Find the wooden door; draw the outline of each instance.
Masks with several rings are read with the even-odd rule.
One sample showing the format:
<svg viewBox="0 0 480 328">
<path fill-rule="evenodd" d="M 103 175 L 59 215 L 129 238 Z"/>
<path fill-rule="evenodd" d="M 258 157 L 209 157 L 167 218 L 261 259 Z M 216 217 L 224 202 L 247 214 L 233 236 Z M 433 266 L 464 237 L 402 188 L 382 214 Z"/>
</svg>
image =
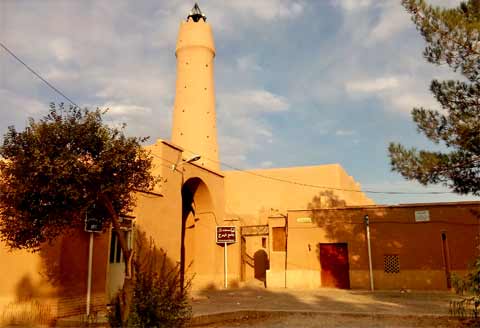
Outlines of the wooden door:
<svg viewBox="0 0 480 328">
<path fill-rule="evenodd" d="M 350 289 L 349 272 L 348 247 L 346 243 L 321 243 L 319 248 L 320 249 L 321 278 L 323 287 L 330 287 L 344 289 Z"/>
</svg>

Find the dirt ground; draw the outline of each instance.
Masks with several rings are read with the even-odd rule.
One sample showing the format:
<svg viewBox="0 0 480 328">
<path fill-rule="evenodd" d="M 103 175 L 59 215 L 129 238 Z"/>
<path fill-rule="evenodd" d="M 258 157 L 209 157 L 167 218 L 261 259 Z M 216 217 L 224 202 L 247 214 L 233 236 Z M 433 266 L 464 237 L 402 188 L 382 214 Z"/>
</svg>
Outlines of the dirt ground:
<svg viewBox="0 0 480 328">
<path fill-rule="evenodd" d="M 245 327 L 260 328 L 282 328 L 286 327 L 297 328 L 303 327 L 304 328 L 331 328 L 339 327 L 352 328 L 367 328 L 384 327 L 399 328 L 428 327 L 449 328 L 480 327 L 472 322 L 446 318 L 408 316 L 388 317 L 347 315 L 343 314 L 340 315 L 336 314 L 331 315 L 310 313 L 311 314 L 270 314 L 255 318 L 244 318 L 232 321 L 201 326 L 211 328 L 241 328 Z"/>
<path fill-rule="evenodd" d="M 411 327 L 451 327 L 455 328 L 476 326 L 471 322 L 463 321 L 449 317 L 449 308 L 450 302 L 458 297 L 451 292 L 379 291 L 344 290 L 332 289 L 302 290 L 251 288 L 244 288 L 225 290 L 203 290 L 194 294 L 192 301 L 194 319 L 191 325 L 214 328 L 241 327 L 263 327 L 267 328 L 286 327 L 306 328 L 315 327 L 357 327 L 361 328 L 380 327 L 406 328 Z"/>
</svg>

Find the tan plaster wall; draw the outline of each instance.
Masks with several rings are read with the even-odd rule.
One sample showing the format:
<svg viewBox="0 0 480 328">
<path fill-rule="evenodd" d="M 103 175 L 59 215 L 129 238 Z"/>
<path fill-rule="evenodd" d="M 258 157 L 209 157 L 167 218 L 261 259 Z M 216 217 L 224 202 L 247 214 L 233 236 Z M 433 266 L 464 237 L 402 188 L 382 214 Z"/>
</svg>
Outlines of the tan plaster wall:
<svg viewBox="0 0 480 328">
<path fill-rule="evenodd" d="M 176 91 L 173 117 L 172 142 L 181 146 L 186 152 L 185 156 L 189 157 L 193 154 L 198 154 L 202 156 L 196 164 L 215 170 L 219 170 L 215 104 L 214 65 L 215 48 L 210 25 L 202 20 L 195 22 L 191 20 L 181 23 L 176 46 L 177 70 Z"/>
<path fill-rule="evenodd" d="M 337 164 L 329 164 L 329 165 L 253 170 L 247 172 L 231 171 L 224 171 L 225 176 L 226 210 L 227 216 L 240 218 L 243 224 L 266 224 L 272 208 L 284 213 L 289 209 L 306 209 L 310 207 L 327 207 L 327 200 L 330 190 L 323 190 L 306 186 L 276 181 L 274 179 L 282 179 L 305 184 L 317 185 L 335 188 L 360 191 L 360 186 Z M 373 201 L 360 192 L 344 191 L 333 191 L 332 196 L 338 200 L 344 202 L 348 205 L 372 205 Z M 269 176 L 274 180 L 265 178 L 257 175 Z M 320 196 L 321 200 L 315 200 L 315 196 Z"/>
<path fill-rule="evenodd" d="M 24 251 L 17 251 L 9 252 L 3 243 L 0 248 L 0 297 L 0 315 L 7 305 L 12 308 L 12 304 L 21 305 L 24 301 L 37 300 L 43 305 L 48 304 L 52 315 L 63 316 L 85 313 L 86 305 L 88 261 L 89 234 L 80 229 L 60 237 L 50 245 L 45 244 L 39 252 L 31 253 Z M 107 303 L 106 294 L 106 283 L 109 242 L 108 233 L 94 235 L 94 250 L 92 264 L 92 300 L 91 307 L 92 311 L 103 309 Z"/>
<path fill-rule="evenodd" d="M 314 211 L 289 211 L 287 282 L 288 287 L 309 288 L 321 285 L 321 270 L 318 249 L 318 243 L 348 243 L 351 288 L 369 289 L 368 253 L 365 234 L 364 215 L 369 214 L 375 289 L 446 289 L 446 278 L 441 233 L 446 232 L 450 258 L 450 267 L 452 272 L 465 272 L 478 254 L 478 237 L 479 229 L 478 220 L 471 210 L 480 210 L 480 203 L 463 203 L 397 206 L 384 207 L 378 206 L 361 208 L 325 209 Z M 384 274 L 384 254 L 398 254 L 400 259 L 400 274 Z M 429 210 L 431 222 L 415 223 L 414 211 Z M 282 268 L 284 259 L 272 257 L 272 267 Z M 313 223 L 300 223 L 296 219 L 312 217 Z"/>
<path fill-rule="evenodd" d="M 155 144 L 147 147 L 152 152 L 154 160 L 154 166 L 153 173 L 162 178 L 162 182 L 154 192 L 161 193 L 164 197 L 157 197 L 153 195 L 138 195 L 136 208 L 133 214 L 136 218 L 137 226 L 155 240 L 156 245 L 166 251 L 169 258 L 174 264 L 180 261 L 181 230 L 182 202 L 181 193 L 182 177 L 185 184 L 191 179 L 200 179 L 202 183 L 194 197 L 195 207 L 195 215 L 187 218 L 186 241 L 186 265 L 193 263 L 187 273 L 194 275 L 193 285 L 194 289 L 204 288 L 210 285 L 221 287 L 223 283 L 223 248 L 215 243 L 215 225 L 235 225 L 235 223 L 224 221 L 225 217 L 224 206 L 225 206 L 224 177 L 217 172 L 209 170 L 195 163 L 179 165 L 174 172 L 171 168 L 171 164 L 180 163 L 181 158 L 186 158 L 181 148 L 159 139 Z M 238 244 L 228 246 L 229 263 L 229 271 L 231 279 L 239 280 L 239 248 Z"/>
<path fill-rule="evenodd" d="M 39 299 L 43 302 L 52 298 L 55 294 L 55 290 L 44 278 L 41 273 L 43 267 L 41 258 L 39 253 L 34 254 L 23 250 L 9 251 L 4 243 L 0 243 L 0 314 L 4 312 L 5 307 L 11 304 L 18 304 L 22 298 L 30 296 L 34 299 Z"/>
</svg>

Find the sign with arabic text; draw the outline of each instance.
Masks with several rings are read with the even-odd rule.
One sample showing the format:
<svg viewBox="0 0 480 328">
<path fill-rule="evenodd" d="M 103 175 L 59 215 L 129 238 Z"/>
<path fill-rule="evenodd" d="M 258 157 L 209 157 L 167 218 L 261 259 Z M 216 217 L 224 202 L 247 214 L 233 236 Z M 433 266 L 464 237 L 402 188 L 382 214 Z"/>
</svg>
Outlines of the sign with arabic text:
<svg viewBox="0 0 480 328">
<path fill-rule="evenodd" d="M 428 210 L 425 210 L 421 211 L 415 211 L 415 222 L 426 222 L 430 221 L 430 217 L 429 212 Z"/>
<path fill-rule="evenodd" d="M 219 243 L 235 243 L 236 241 L 236 227 L 234 226 L 217 226 L 216 229 L 216 242 Z"/>
</svg>

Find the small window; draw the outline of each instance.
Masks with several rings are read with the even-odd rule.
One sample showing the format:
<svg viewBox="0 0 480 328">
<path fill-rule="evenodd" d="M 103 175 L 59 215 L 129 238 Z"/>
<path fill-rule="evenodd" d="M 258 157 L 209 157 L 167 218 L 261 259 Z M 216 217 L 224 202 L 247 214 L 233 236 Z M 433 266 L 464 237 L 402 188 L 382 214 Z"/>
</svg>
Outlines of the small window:
<svg viewBox="0 0 480 328">
<path fill-rule="evenodd" d="M 273 251 L 284 252 L 286 247 L 286 237 L 285 228 L 283 227 L 274 227 L 273 229 L 272 227 L 273 243 Z"/>
<path fill-rule="evenodd" d="M 121 249 L 120 242 L 118 241 L 118 237 L 115 231 L 112 228 L 111 237 L 110 251 L 109 258 L 109 262 L 112 263 L 120 263 L 124 262 L 124 260 L 123 253 Z M 122 231 L 127 241 L 129 249 L 130 247 L 131 249 L 131 231 Z"/>
<path fill-rule="evenodd" d="M 262 248 L 266 248 L 267 246 L 266 247 L 267 243 L 267 238 L 266 237 L 262 237 Z"/>
<path fill-rule="evenodd" d="M 387 273 L 399 273 L 400 271 L 399 256 L 397 255 L 384 255 L 384 272 Z"/>
</svg>

